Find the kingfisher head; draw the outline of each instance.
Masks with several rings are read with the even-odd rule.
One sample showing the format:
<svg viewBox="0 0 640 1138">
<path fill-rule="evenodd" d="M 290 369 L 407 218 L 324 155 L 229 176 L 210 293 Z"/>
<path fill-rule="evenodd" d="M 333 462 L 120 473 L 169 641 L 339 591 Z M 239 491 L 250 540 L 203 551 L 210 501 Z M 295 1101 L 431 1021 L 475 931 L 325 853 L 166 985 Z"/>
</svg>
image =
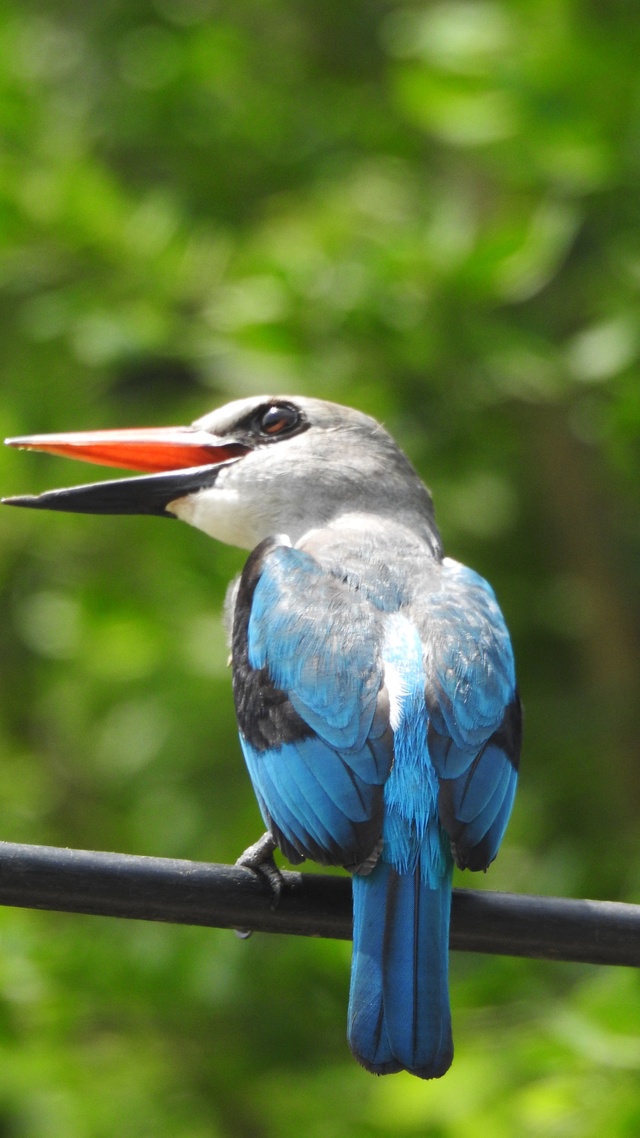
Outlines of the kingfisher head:
<svg viewBox="0 0 640 1138">
<path fill-rule="evenodd" d="M 330 402 L 307 397 L 265 396 L 233 401 L 184 427 L 134 428 L 25 436 L 5 440 L 9 446 L 42 451 L 104 465 L 142 472 L 142 476 L 101 482 L 44 492 L 40 495 L 4 498 L 5 505 L 99 514 L 150 514 L 182 519 L 216 539 L 251 550 L 265 536 L 285 532 L 294 544 L 304 533 L 350 515 L 382 515 L 404 520 L 432 541 L 436 532 L 430 495 L 409 462 L 387 431 L 365 413 Z"/>
</svg>

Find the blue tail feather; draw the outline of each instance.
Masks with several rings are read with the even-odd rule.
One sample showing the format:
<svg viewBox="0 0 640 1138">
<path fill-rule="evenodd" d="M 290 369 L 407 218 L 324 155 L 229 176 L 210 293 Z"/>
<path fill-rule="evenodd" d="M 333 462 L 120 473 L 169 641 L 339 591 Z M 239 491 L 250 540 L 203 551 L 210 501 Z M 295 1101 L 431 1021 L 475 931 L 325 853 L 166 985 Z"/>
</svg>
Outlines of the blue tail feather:
<svg viewBox="0 0 640 1138">
<path fill-rule="evenodd" d="M 349 1009 L 349 1043 L 356 1058 L 369 1071 L 380 1075 L 405 1069 L 421 1078 L 438 1078 L 449 1069 L 453 1055 L 448 988 L 448 949 L 451 894 L 451 875 L 449 870 L 438 889 L 430 888 L 422 878 L 419 865 L 414 873 L 400 874 L 388 863 L 381 861 L 369 876 L 355 876 L 353 880 L 354 908 L 354 942 Z"/>
</svg>

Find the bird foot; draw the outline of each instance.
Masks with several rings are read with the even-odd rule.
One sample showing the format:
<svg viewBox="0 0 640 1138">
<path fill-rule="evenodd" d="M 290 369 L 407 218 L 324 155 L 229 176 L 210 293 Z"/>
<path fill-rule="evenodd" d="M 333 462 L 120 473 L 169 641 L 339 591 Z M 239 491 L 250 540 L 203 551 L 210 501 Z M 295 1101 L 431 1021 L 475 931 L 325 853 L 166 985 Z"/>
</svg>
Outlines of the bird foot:
<svg viewBox="0 0 640 1138">
<path fill-rule="evenodd" d="M 270 833 L 266 832 L 259 840 L 245 850 L 236 861 L 236 865 L 250 869 L 265 878 L 271 889 L 273 897 L 272 902 L 272 908 L 276 907 L 280 898 L 283 884 L 283 877 L 275 862 L 274 852 L 277 847 L 275 841 Z M 238 929 L 238 935 L 245 937 L 251 934 Z"/>
</svg>

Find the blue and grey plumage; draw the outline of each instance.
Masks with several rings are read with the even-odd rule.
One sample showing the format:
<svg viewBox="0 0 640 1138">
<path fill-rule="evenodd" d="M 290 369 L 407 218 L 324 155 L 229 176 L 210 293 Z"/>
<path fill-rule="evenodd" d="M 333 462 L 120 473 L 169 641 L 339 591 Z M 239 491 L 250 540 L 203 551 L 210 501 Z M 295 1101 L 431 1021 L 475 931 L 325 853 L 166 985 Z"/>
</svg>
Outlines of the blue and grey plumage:
<svg viewBox="0 0 640 1138">
<path fill-rule="evenodd" d="M 354 873 L 354 948 L 349 1013 L 349 1042 L 359 1062 L 379 1074 L 405 1069 L 425 1078 L 441 1076 L 449 1067 L 453 1053 L 447 981 L 452 865 L 484 868 L 495 858 L 514 798 L 520 737 L 519 709 L 510 639 L 492 590 L 480 576 L 443 556 L 428 502 L 417 527 L 404 519 L 367 511 L 364 491 L 359 510 L 311 529 L 292 546 L 287 538 L 266 538 L 248 559 L 236 597 L 233 633 L 234 690 L 243 751 L 265 822 L 279 847 L 294 863 L 307 856 L 321 863 L 343 865 Z"/>
<path fill-rule="evenodd" d="M 514 798 L 520 749 L 521 721 L 510 639 L 491 587 L 477 574 L 444 556 L 429 493 L 390 436 L 372 419 L 350 409 L 312 399 L 274 397 L 235 402 L 194 423 L 193 452 L 199 465 L 211 447 L 212 463 L 197 469 L 14 500 L 14 504 L 106 512 L 156 512 L 177 516 L 216 538 L 253 550 L 230 596 L 234 695 L 242 750 L 271 839 L 294 864 L 308 857 L 323 864 L 344 866 L 353 873 L 354 943 L 348 1025 L 349 1045 L 362 1066 L 380 1075 L 404 1069 L 426 1079 L 440 1076 L 449 1068 L 453 1052 L 447 978 L 452 866 L 484 870 L 497 854 Z M 165 447 L 175 469 L 189 442 L 184 430 L 143 434 L 151 449 L 140 453 L 138 469 L 157 469 L 158 446 Z M 12 440 L 62 453 L 81 442 L 84 454 L 104 462 L 104 436 L 99 434 Z M 128 436 L 120 449 L 130 457 Z"/>
</svg>

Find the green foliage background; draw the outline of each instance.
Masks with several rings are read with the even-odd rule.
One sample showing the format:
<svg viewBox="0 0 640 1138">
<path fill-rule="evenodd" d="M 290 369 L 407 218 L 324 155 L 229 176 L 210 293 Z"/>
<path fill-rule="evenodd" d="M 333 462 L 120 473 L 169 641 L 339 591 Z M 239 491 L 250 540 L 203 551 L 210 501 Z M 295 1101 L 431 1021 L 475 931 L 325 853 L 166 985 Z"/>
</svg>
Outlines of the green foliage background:
<svg viewBox="0 0 640 1138">
<path fill-rule="evenodd" d="M 431 485 L 448 551 L 492 579 L 513 630 L 527 715 L 521 791 L 500 859 L 475 887 L 640 901 L 638 702 L 640 238 L 640 8 L 630 0 L 450 0 L 407 5 L 393 0 L 41 0 L 0 0 L 0 232 L 1 428 L 6 435 L 100 426 L 186 422 L 229 398 L 260 392 L 301 392 L 351 403 L 383 419 Z M 231 933 L 7 910 L 0 911 L 0 1138 L 384 1138 L 636 1136 L 640 1129 L 640 989 L 634 972 L 457 955 L 452 960 L 456 1060 L 445 1080 L 373 1079 L 351 1062 L 344 1039 L 349 946 L 261 936 L 242 944 Z M 0 517 L 1 837 L 8 840 L 231 861 L 261 830 L 236 740 L 220 608 L 226 584 L 243 555 L 162 520 L 50 516 L 5 510 Z M 92 477 L 61 459 L 0 453 L 3 493 L 28 492 Z"/>
</svg>

